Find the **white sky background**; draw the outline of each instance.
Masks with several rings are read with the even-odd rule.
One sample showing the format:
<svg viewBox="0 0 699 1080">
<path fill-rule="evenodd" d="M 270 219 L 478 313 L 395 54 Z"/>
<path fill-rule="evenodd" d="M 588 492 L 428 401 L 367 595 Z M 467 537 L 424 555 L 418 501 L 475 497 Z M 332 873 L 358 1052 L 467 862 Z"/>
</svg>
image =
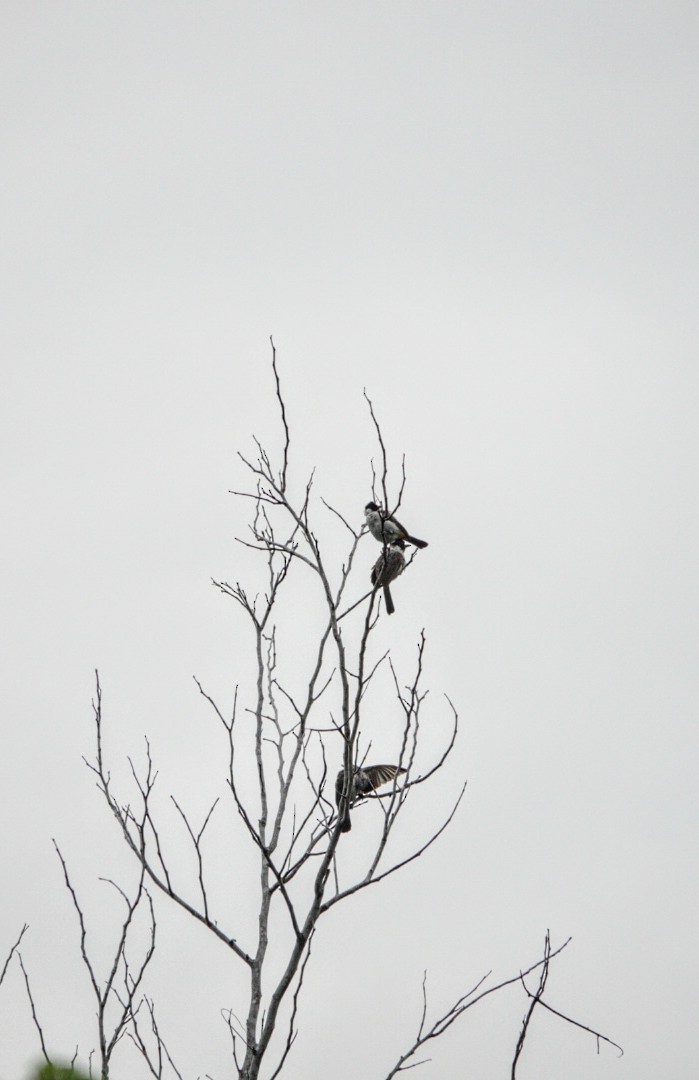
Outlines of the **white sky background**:
<svg viewBox="0 0 699 1080">
<path fill-rule="evenodd" d="M 49 838 L 61 841 L 97 940 L 116 931 L 101 874 L 127 881 L 133 871 L 80 758 L 92 752 L 92 669 L 100 667 L 114 772 L 151 737 L 163 784 L 197 813 L 225 767 L 214 726 L 195 691 L 193 673 L 225 704 L 243 669 L 244 629 L 233 606 L 210 588 L 210 575 L 235 580 L 249 564 L 234 543 L 247 510 L 226 493 L 243 479 L 235 451 L 276 435 L 267 335 L 274 332 L 293 432 L 298 482 L 317 464 L 317 491 L 361 523 L 374 445 L 361 390 L 371 392 L 395 460 L 407 452 L 409 482 L 401 518 L 431 545 L 394 590 L 397 612 L 378 637 L 407 666 L 422 626 L 428 634 L 426 683 L 458 703 L 463 733 L 443 798 L 468 775 L 467 799 L 452 833 L 407 872 L 327 920 L 316 944 L 298 1042 L 285 1077 L 383 1078 L 418 1024 L 422 970 L 427 967 L 435 1010 L 490 970 L 504 978 L 539 956 L 545 930 L 574 941 L 550 973 L 550 1003 L 621 1042 L 627 1056 L 537 1014 L 521 1064 L 521 1079 L 688 1080 L 696 1068 L 697 313 L 697 8 L 692 2 L 451 3 L 18 3 L 3 4 L 0 61 L 4 153 L 2 247 L 3 732 L 0 796 L 4 824 L 3 955 L 25 920 L 32 925 L 23 949 L 50 1049 L 58 1057 L 91 1046 L 93 1005 L 77 952 L 77 929 Z M 228 1048 L 218 1009 L 234 1003 L 240 968 L 199 930 L 162 908 L 162 935 L 152 979 L 184 1075 L 226 1075 Z M 506 1076 L 526 1000 L 514 993 L 481 1006 L 433 1048 L 423 1076 Z M 0 1080 L 17 1080 L 39 1053 L 16 965 L 0 990 Z M 372 737 L 386 759 L 396 718 L 379 716 Z M 360 821 L 346 842 L 361 853 Z M 359 550 L 368 572 L 376 548 Z M 435 731 L 445 722 L 435 699 Z"/>
</svg>

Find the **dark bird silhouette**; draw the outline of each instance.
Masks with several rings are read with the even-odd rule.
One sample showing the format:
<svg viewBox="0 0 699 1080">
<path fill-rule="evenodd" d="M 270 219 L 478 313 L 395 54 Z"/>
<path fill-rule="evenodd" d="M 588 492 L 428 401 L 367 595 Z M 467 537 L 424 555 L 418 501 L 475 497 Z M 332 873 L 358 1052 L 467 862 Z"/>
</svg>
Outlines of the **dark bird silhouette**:
<svg viewBox="0 0 699 1080">
<path fill-rule="evenodd" d="M 405 544 L 401 539 L 387 546 L 371 570 L 371 583 L 376 587 L 383 586 L 387 614 L 393 614 L 395 609 L 389 587 L 389 583 L 393 581 L 402 573 L 405 566 L 405 559 L 404 552 Z"/>
<path fill-rule="evenodd" d="M 424 548 L 428 546 L 427 542 L 410 535 L 402 524 L 373 502 L 368 502 L 365 508 L 365 519 L 370 532 L 379 542 L 389 544 L 401 540 L 405 543 L 409 543 L 418 548 Z"/>
<path fill-rule="evenodd" d="M 342 818 L 341 831 L 346 832 L 351 829 L 350 808 L 363 798 L 370 794 L 378 787 L 405 773 L 405 769 L 397 766 L 385 764 L 356 769 L 353 775 L 349 801 L 344 797 L 345 777 L 345 772 L 342 768 L 336 777 L 335 791 L 336 803 L 338 811 Z"/>
</svg>

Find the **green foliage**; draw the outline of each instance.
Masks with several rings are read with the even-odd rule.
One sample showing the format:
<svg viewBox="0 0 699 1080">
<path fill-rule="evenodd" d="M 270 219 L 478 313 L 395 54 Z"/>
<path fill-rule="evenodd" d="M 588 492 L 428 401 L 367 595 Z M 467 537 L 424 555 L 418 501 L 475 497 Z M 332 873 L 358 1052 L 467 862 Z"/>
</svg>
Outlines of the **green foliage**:
<svg viewBox="0 0 699 1080">
<path fill-rule="evenodd" d="M 52 1064 L 46 1064 L 37 1071 L 32 1080 L 89 1080 L 84 1074 L 74 1070 L 69 1066 L 56 1066 Z"/>
</svg>

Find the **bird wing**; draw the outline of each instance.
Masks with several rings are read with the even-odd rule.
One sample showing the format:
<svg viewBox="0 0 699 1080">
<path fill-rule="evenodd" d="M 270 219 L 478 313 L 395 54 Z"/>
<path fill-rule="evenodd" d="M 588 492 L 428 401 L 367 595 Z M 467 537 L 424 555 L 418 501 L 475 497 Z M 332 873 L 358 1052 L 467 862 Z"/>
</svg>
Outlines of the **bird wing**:
<svg viewBox="0 0 699 1080">
<path fill-rule="evenodd" d="M 380 555 L 371 572 L 371 580 L 373 585 L 387 585 L 400 575 L 405 567 L 405 558 L 401 549 L 396 546 L 391 546 L 384 557 L 384 554 Z"/>
<path fill-rule="evenodd" d="M 371 573 L 371 583 L 376 586 L 383 584 L 385 579 L 386 561 L 383 554 L 379 556 L 379 557 L 373 567 Z"/>
<path fill-rule="evenodd" d="M 387 555 L 386 562 L 386 571 L 383 579 L 387 581 L 392 581 L 403 572 L 405 565 L 405 557 L 401 548 L 397 546 L 393 546 Z"/>
<path fill-rule="evenodd" d="M 387 765 L 383 764 L 365 768 L 363 771 L 367 776 L 374 790 L 380 786 L 392 780 L 397 776 L 406 773 L 406 769 L 393 765 Z"/>
<path fill-rule="evenodd" d="M 390 521 L 399 531 L 401 537 L 404 538 L 408 536 L 407 530 L 396 518 L 391 515 L 389 515 L 386 520 Z"/>
</svg>

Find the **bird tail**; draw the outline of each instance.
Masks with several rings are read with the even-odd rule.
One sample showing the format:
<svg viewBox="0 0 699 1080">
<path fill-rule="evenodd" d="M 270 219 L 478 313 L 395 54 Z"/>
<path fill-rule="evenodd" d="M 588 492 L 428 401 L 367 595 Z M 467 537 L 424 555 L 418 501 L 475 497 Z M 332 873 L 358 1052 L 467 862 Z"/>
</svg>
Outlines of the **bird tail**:
<svg viewBox="0 0 699 1080">
<path fill-rule="evenodd" d="M 406 536 L 406 540 L 413 545 L 418 548 L 422 549 L 428 546 L 428 542 L 421 540 L 411 536 Z"/>
<path fill-rule="evenodd" d="M 384 595 L 387 614 L 392 615 L 395 610 L 390 590 L 387 584 L 383 589 Z"/>
<path fill-rule="evenodd" d="M 342 818 L 340 826 L 340 831 L 344 833 L 349 831 L 352 829 L 349 808 L 345 803 L 342 808 Z"/>
</svg>

